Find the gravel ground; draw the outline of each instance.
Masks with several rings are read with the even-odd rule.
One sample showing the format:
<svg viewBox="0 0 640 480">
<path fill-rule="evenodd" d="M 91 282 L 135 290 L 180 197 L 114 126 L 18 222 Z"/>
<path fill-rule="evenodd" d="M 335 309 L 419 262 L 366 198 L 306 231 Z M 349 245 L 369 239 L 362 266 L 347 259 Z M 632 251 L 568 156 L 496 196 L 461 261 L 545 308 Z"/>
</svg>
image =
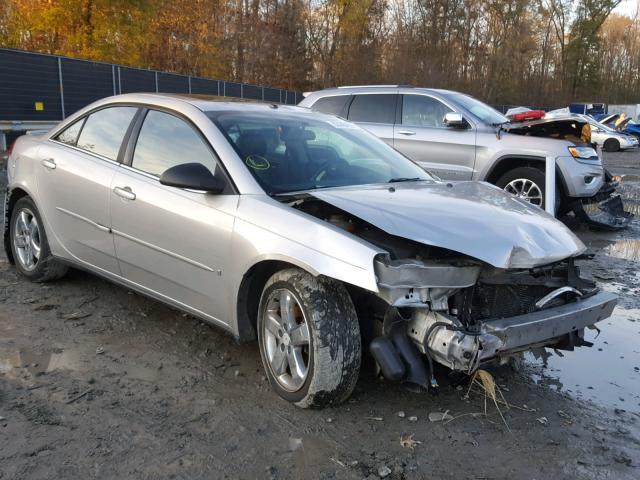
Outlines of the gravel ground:
<svg viewBox="0 0 640 480">
<path fill-rule="evenodd" d="M 157 478 L 379 478 L 402 479 L 452 478 L 487 479 L 538 478 L 640 479 L 640 291 L 638 277 L 640 222 L 636 219 L 630 229 L 616 233 L 577 232 L 597 255 L 582 267 L 604 288 L 621 294 L 620 304 L 611 320 L 603 323 L 593 348 L 560 356 L 551 350 L 528 355 L 516 365 L 491 370 L 511 408 L 500 406 L 505 421 L 479 391 L 468 394 L 465 379 L 443 377 L 439 396 L 414 394 L 364 372 L 351 400 L 339 408 L 303 412 L 273 395 L 262 372 L 256 344 L 237 345 L 233 339 L 191 317 L 85 273 L 74 271 L 64 280 L 48 285 L 32 284 L 20 278 L 2 254 L 0 264 L 0 479 Z M 640 187 L 632 175 L 640 173 L 640 153 L 607 154 L 606 161 L 615 173 L 627 173 L 622 190 L 626 199 L 637 208 Z M 430 412 L 449 412 L 453 421 L 429 422 Z M 409 436 L 417 442 L 412 449 L 400 442 Z"/>
</svg>

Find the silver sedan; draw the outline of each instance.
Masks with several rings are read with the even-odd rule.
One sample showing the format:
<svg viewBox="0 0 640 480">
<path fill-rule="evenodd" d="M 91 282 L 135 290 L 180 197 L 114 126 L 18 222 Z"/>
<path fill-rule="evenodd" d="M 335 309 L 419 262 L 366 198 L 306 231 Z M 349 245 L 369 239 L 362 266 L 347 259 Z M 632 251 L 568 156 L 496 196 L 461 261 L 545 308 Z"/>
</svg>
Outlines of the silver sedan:
<svg viewBox="0 0 640 480">
<path fill-rule="evenodd" d="M 44 135 L 19 138 L 8 161 L 9 188 L 5 208 L 5 249 L 19 272 L 34 282 L 61 278 L 70 266 L 85 269 L 194 315 L 233 334 L 239 341 L 258 341 L 264 367 L 275 392 L 300 407 L 323 406 L 346 400 L 358 379 L 363 347 L 370 351 L 384 377 L 423 388 L 437 388 L 433 362 L 468 373 L 489 362 L 500 362 L 535 344 L 571 349 L 584 343 L 583 328 L 610 316 L 617 299 L 579 276 L 574 262 L 586 248 L 571 232 L 545 212 L 490 185 L 478 182 L 441 182 L 375 137 L 349 122 L 296 107 L 261 104 L 226 103 L 151 94 L 131 94 L 104 99 L 81 110 Z"/>
</svg>

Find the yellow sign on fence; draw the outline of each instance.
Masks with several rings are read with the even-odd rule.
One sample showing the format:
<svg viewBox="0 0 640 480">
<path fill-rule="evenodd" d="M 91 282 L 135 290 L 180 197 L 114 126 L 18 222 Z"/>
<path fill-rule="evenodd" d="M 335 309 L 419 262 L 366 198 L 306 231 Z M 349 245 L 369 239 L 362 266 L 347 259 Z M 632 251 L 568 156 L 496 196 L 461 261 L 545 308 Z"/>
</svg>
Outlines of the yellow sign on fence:
<svg viewBox="0 0 640 480">
<path fill-rule="evenodd" d="M 35 102 L 35 110 L 38 111 L 43 111 L 44 109 L 44 103 L 42 102 Z"/>
</svg>

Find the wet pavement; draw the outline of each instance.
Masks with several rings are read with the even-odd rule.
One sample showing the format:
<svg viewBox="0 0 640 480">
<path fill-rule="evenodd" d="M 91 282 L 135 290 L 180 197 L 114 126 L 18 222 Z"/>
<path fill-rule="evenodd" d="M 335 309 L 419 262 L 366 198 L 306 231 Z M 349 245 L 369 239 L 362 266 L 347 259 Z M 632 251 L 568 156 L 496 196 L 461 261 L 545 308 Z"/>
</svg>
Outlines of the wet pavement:
<svg viewBox="0 0 640 480">
<path fill-rule="evenodd" d="M 611 318 L 597 325 L 600 331 L 590 330 L 585 331 L 585 339 L 595 344 L 590 348 L 579 348 L 572 352 L 543 349 L 525 354 L 525 367 L 530 370 L 531 378 L 537 383 L 568 394 L 580 400 L 586 400 L 602 406 L 640 412 L 640 152 L 636 150 L 613 154 L 606 154 L 605 163 L 612 173 L 623 176 L 619 190 L 625 204 L 625 209 L 637 215 L 630 228 L 617 232 L 595 232 L 579 228 L 574 231 L 595 255 L 593 262 L 583 262 L 583 270 L 591 273 L 601 288 L 619 295 L 620 301 Z"/>
</svg>

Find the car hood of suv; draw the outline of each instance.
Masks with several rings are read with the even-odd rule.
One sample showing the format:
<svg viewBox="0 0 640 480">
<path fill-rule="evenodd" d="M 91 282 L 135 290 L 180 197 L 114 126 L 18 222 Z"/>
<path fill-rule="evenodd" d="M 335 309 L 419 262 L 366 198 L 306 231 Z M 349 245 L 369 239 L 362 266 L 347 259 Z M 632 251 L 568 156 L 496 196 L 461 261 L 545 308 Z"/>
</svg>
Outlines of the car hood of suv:
<svg viewBox="0 0 640 480">
<path fill-rule="evenodd" d="M 480 260 L 499 268 L 529 268 L 554 262 L 582 253 L 587 248 L 567 227 L 539 208 L 529 204 L 487 183 L 470 181 L 458 182 L 418 181 L 414 182 L 346 187 L 308 191 L 310 195 L 353 215 L 379 228 L 389 234 L 429 245 L 448 249 Z"/>
</svg>

